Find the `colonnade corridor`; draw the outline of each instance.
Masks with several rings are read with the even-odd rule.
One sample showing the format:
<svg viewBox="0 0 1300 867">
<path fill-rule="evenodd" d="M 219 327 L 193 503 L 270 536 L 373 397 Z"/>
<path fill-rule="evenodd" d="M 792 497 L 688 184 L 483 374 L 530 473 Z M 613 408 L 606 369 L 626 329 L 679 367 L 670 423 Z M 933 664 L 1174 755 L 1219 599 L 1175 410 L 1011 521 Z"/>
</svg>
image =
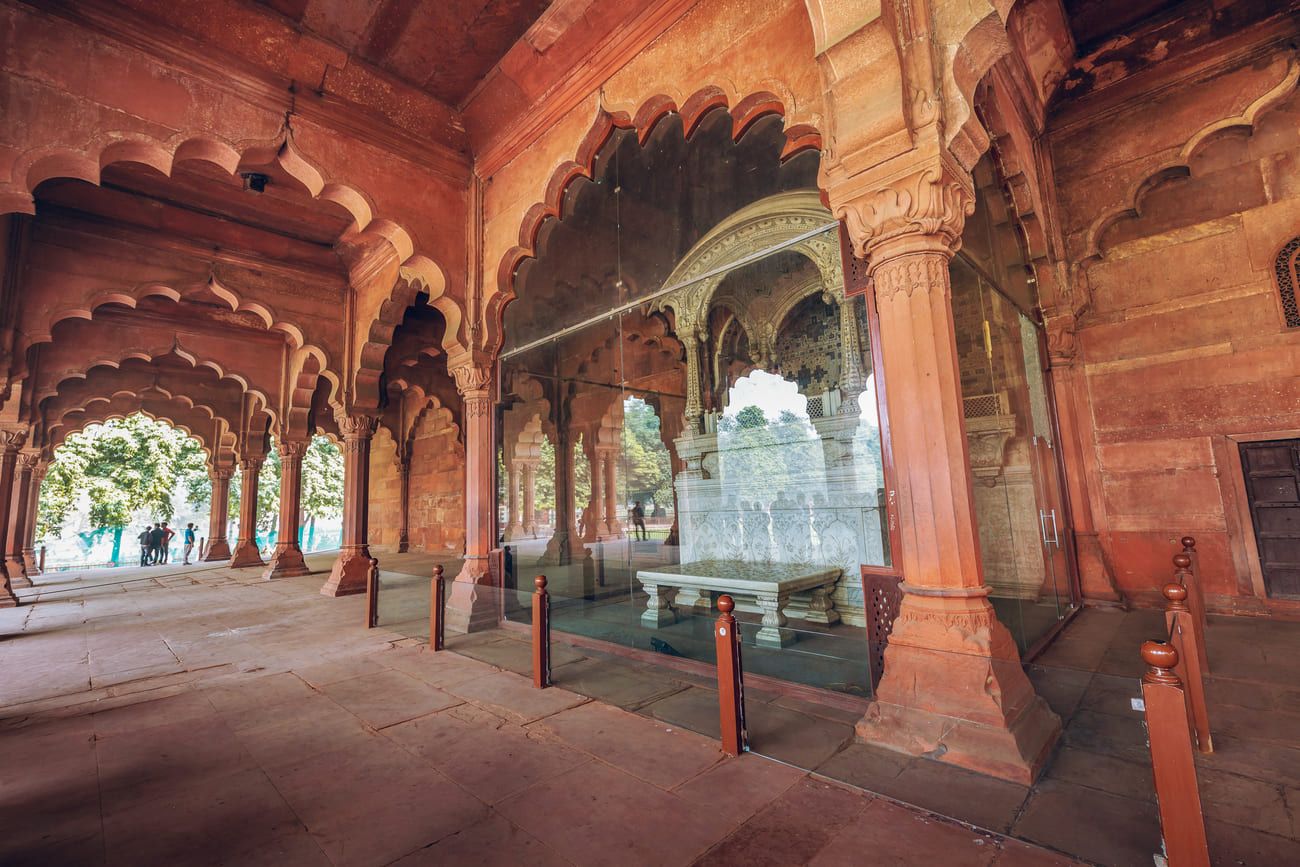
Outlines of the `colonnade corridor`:
<svg viewBox="0 0 1300 867">
<path fill-rule="evenodd" d="M 456 652 L 430 653 L 423 642 L 384 628 L 365 630 L 363 598 L 328 599 L 319 593 L 319 576 L 262 581 L 259 570 L 207 564 L 150 571 L 130 568 L 46 574 L 21 592 L 25 605 L 0 612 L 0 756 L 1 863 L 6 865 L 159 864 L 321 865 L 444 864 L 556 865 L 601 862 L 631 864 L 852 863 L 866 845 L 887 859 L 968 859 L 970 864 L 1063 864 L 1067 861 L 1030 845 L 961 825 L 757 756 L 724 758 L 715 740 L 563 688 L 535 691 L 526 677 Z M 386 580 L 428 566 L 418 554 L 386 557 Z M 307 555 L 312 571 L 328 569 L 329 555 Z"/>
</svg>

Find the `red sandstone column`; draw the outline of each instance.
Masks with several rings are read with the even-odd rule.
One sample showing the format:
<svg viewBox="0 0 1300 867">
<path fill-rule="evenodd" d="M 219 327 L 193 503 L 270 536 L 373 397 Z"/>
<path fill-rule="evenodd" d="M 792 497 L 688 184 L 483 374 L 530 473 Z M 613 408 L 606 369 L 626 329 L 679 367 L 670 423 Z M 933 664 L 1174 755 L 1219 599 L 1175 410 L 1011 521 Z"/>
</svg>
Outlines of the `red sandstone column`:
<svg viewBox="0 0 1300 867">
<path fill-rule="evenodd" d="M 901 548 L 896 554 L 904 578 L 902 603 L 890 637 L 876 700 L 856 730 L 864 740 L 912 754 L 920 754 L 1021 783 L 1031 782 L 1060 734 L 1060 720 L 1036 694 L 1024 673 L 1014 641 L 993 610 L 983 578 L 973 501 L 947 265 L 959 244 L 965 216 L 973 207 L 971 184 L 965 172 L 941 159 L 895 179 L 885 190 L 847 202 L 850 232 L 869 257 L 877 309 L 890 428 L 887 439 L 894 460 Z"/>
<path fill-rule="evenodd" d="M 278 445 L 281 467 L 281 475 L 278 532 L 275 549 L 263 577 L 267 579 L 299 576 L 309 574 L 299 543 L 299 534 L 302 494 L 301 489 L 302 461 L 308 445 L 306 441 L 281 441 Z"/>
<path fill-rule="evenodd" d="M 38 460 L 32 471 L 29 488 L 27 517 L 25 523 L 25 532 L 22 552 L 28 576 L 39 575 L 40 571 L 35 549 L 35 539 L 39 500 L 42 484 L 49 467 L 49 461 L 42 458 Z"/>
<path fill-rule="evenodd" d="M 210 562 L 229 560 L 231 556 L 227 535 L 229 496 L 229 487 L 233 472 L 233 467 L 220 467 L 209 472 L 211 484 L 210 521 L 207 551 L 203 561 Z"/>
<path fill-rule="evenodd" d="M 408 449 L 400 449 L 398 454 L 396 463 L 399 477 L 399 518 L 398 553 L 405 553 L 409 551 L 410 496 L 411 455 Z"/>
<path fill-rule="evenodd" d="M 463 568 L 452 583 L 446 602 L 446 623 L 449 631 L 462 634 L 493 627 L 497 622 L 495 598 L 490 587 L 492 580 L 488 565 L 488 556 L 491 549 L 494 500 L 492 483 L 494 451 L 492 423 L 491 368 L 487 360 L 471 358 L 449 368 L 464 402 L 466 457 L 466 548 Z"/>
<path fill-rule="evenodd" d="M 329 577 L 320 592 L 324 595 L 337 597 L 365 592 L 371 557 L 368 545 L 368 497 L 370 450 L 371 440 L 377 428 L 377 419 L 368 416 L 339 414 L 336 419 L 344 441 L 344 509 L 341 551 L 333 566 Z"/>
<path fill-rule="evenodd" d="M 0 430 L 0 527 L 8 527 L 17 456 L 27 437 L 26 430 Z M 6 565 L 0 562 L 0 608 L 18 606 L 18 600 L 12 589 L 10 576 Z"/>
<path fill-rule="evenodd" d="M 522 466 L 523 488 L 523 506 L 522 535 L 536 537 L 537 533 L 535 509 L 536 481 L 535 475 L 537 466 L 534 462 L 525 462 Z"/>
<path fill-rule="evenodd" d="M 257 504 L 260 471 L 266 455 L 248 454 L 240 463 L 242 473 L 239 535 L 230 562 L 231 568 L 251 567 L 264 565 L 256 542 Z"/>
<path fill-rule="evenodd" d="M 606 533 L 613 538 L 622 534 L 623 529 L 619 523 L 617 516 L 618 495 L 617 480 L 617 451 L 613 449 L 605 450 L 601 462 L 603 481 L 605 487 L 604 498 L 605 515 L 603 520 Z"/>
<path fill-rule="evenodd" d="M 32 587 L 23 555 L 23 548 L 27 533 L 26 527 L 32 475 L 35 465 L 39 459 L 39 454 L 23 452 L 18 455 L 17 459 L 7 539 L 5 566 L 10 576 L 12 587 Z"/>
</svg>

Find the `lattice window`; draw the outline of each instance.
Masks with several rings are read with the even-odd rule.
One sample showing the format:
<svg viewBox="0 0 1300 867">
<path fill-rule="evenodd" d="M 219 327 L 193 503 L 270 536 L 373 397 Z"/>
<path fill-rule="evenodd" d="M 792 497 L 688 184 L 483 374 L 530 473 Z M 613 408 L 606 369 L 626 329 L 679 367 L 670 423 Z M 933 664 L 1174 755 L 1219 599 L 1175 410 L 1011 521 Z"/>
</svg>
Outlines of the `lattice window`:
<svg viewBox="0 0 1300 867">
<path fill-rule="evenodd" d="M 1300 309 L 1297 304 L 1297 284 L 1300 284 L 1300 273 L 1297 268 L 1297 259 L 1300 254 L 1300 235 L 1287 243 L 1280 252 L 1275 262 L 1275 272 L 1287 327 L 1292 328 L 1300 328 Z"/>
<path fill-rule="evenodd" d="M 821 418 L 825 416 L 824 396 L 816 396 L 807 398 L 807 413 L 810 418 Z"/>
<path fill-rule="evenodd" d="M 848 298 L 865 293 L 869 282 L 867 270 L 867 260 L 858 258 L 854 253 L 848 235 L 846 226 L 841 220 L 840 231 L 842 261 L 845 283 L 845 293 Z"/>
<path fill-rule="evenodd" d="M 981 418 L 995 416 L 1002 413 L 1001 395 L 997 393 L 965 396 L 963 400 L 965 418 Z"/>
<path fill-rule="evenodd" d="M 871 658 L 873 686 L 878 683 L 884 669 L 884 655 L 892 629 L 900 608 L 902 596 L 900 577 L 870 574 L 864 577 L 869 648 Z"/>
</svg>

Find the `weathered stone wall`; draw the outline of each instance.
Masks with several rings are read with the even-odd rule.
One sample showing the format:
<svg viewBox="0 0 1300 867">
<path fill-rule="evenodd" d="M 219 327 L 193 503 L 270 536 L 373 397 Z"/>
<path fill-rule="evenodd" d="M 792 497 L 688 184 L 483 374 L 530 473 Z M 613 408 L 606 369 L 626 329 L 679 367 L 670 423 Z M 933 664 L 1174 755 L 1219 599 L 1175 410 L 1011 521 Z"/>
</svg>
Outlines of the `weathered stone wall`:
<svg viewBox="0 0 1300 867">
<path fill-rule="evenodd" d="M 1219 606 L 1257 607 L 1264 590 L 1249 541 L 1252 534 L 1234 437 L 1300 437 L 1300 330 L 1285 328 L 1273 266 L 1281 246 L 1300 233 L 1300 107 L 1294 62 L 1284 57 L 1242 68 L 1054 133 L 1053 153 L 1071 258 L 1084 261 L 1088 307 L 1079 322 L 1078 341 L 1092 428 L 1086 471 L 1100 484 L 1092 509 L 1119 588 L 1140 601 L 1155 601 L 1158 587 L 1169 577 L 1178 535 L 1194 534 L 1209 595 Z"/>
<path fill-rule="evenodd" d="M 426 412 L 416 427 L 411 448 L 409 538 L 410 550 L 437 551 L 461 551 L 465 542 L 465 453 L 457 429 L 446 410 Z M 381 428 L 372 442 L 371 463 L 369 526 L 371 546 L 378 550 L 395 550 L 398 544 L 400 483 L 394 442 L 387 430 Z"/>
</svg>

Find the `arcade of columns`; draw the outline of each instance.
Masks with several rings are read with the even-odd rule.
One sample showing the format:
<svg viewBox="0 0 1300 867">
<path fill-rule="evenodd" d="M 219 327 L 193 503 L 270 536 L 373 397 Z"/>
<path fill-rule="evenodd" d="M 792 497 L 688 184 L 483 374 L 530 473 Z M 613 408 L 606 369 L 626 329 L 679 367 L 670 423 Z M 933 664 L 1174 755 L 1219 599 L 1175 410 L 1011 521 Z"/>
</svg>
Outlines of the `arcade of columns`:
<svg viewBox="0 0 1300 867">
<path fill-rule="evenodd" d="M 948 273 L 976 198 L 972 169 L 991 149 L 1024 242 L 1046 323 L 1083 596 L 1092 599 L 1144 598 L 1143 568 L 1165 557 L 1166 538 L 1205 526 L 1214 597 L 1266 611 L 1288 604 L 1263 597 L 1236 501 L 1215 487 L 1224 436 L 1295 431 L 1294 336 L 1274 324 L 1273 260 L 1296 231 L 1296 189 L 1285 165 L 1218 145 L 1220 132 L 1258 132 L 1257 148 L 1292 149 L 1267 131 L 1270 111 L 1295 112 L 1294 4 L 1264 11 L 1240 2 L 1234 30 L 1134 21 L 1131 48 L 1108 44 L 1090 54 L 1075 40 L 1083 25 L 1054 0 L 832 4 L 801 0 L 557 3 L 508 50 L 459 109 L 385 77 L 343 48 L 271 15 L 248 20 L 260 37 L 212 45 L 202 58 L 171 34 L 194 24 L 144 1 L 121 13 L 106 0 L 56 14 L 13 1 L 2 7 L 12 37 L 3 72 L 12 91 L 0 147 L 0 191 L 5 207 L 4 402 L 0 409 L 0 527 L 7 527 L 4 603 L 29 579 L 38 484 L 63 437 L 95 421 L 141 410 L 184 427 L 203 442 L 213 483 L 209 560 L 263 566 L 254 541 L 257 473 L 274 443 L 285 470 L 278 543 L 266 576 L 299 574 L 297 481 L 304 442 L 319 432 L 338 438 L 346 455 L 344 543 L 322 593 L 360 593 L 371 555 L 368 499 L 376 469 L 396 476 L 407 523 L 417 476 L 410 445 L 428 411 L 449 413 L 464 451 L 464 565 L 448 592 L 448 625 L 463 632 L 496 624 L 493 584 L 496 361 L 517 265 L 535 256 L 540 233 L 614 127 L 647 134 L 665 114 L 680 115 L 689 131 L 709 112 L 728 111 L 738 139 L 759 117 L 781 116 L 789 153 L 821 149 L 820 192 L 867 270 L 875 328 L 903 596 L 877 697 L 858 732 L 871 741 L 1021 781 L 1031 778 L 1054 743 L 1060 724 L 1024 676 L 1016 646 L 991 609 L 980 557 Z M 535 446 L 550 435 L 560 454 L 580 431 L 594 477 L 589 535 L 617 534 L 614 423 L 579 430 L 541 414 L 523 420 L 507 463 L 507 538 L 535 528 Z M 1187 347 L 1162 327 L 1121 334 L 1125 321 L 1181 308 L 1159 276 L 1169 263 L 1130 264 L 1161 245 L 1187 244 L 1180 269 L 1230 261 L 1244 269 L 1232 299 L 1201 286 L 1197 304 L 1255 303 L 1224 325 L 1266 335 L 1233 349 L 1230 333 Z M 1157 399 L 1144 420 L 1106 393 L 1150 393 L 1123 377 L 1138 368 L 1169 383 L 1169 353 L 1219 385 L 1225 401 L 1265 365 L 1285 398 L 1239 411 L 1229 431 L 1211 409 L 1183 418 Z M 1212 215 L 1217 233 L 1186 228 L 1186 205 L 1164 200 L 1145 223 L 1140 201 L 1163 182 L 1224 172 L 1265 171 L 1238 209 Z M 1166 456 L 1197 482 L 1198 505 L 1160 510 L 1136 502 L 1124 479 L 1161 472 Z M 229 481 L 242 469 L 240 539 L 225 539 Z M 392 434 L 396 460 L 370 461 L 378 429 Z M 690 377 L 682 421 L 689 433 L 702 395 Z M 577 529 L 562 515 L 553 542 L 563 552 Z M 571 500 L 569 471 L 557 472 L 557 502 Z M 681 358 L 696 358 L 695 335 L 680 334 Z M 1134 302 L 1124 282 L 1157 286 Z M 240 16 L 242 8 L 222 2 L 213 14 Z"/>
</svg>

